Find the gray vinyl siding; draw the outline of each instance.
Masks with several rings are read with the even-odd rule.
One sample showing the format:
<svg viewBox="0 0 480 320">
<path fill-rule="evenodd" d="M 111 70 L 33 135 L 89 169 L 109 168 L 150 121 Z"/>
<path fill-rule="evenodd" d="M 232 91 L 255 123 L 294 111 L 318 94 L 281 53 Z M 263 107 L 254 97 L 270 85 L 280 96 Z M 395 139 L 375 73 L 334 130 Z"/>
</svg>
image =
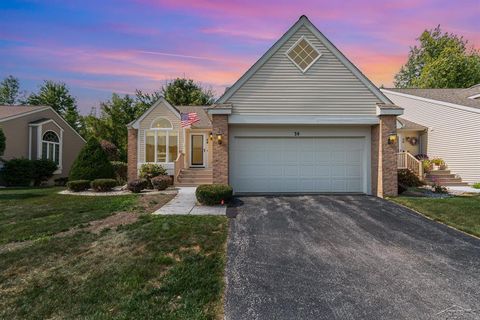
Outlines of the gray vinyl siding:
<svg viewBox="0 0 480 320">
<path fill-rule="evenodd" d="M 463 110 L 430 102 L 397 95 L 384 91 L 385 94 L 397 105 L 405 109 L 402 117 L 428 127 L 428 135 L 427 154 L 431 157 L 438 157 L 443 158 L 452 172 L 462 177 L 463 181 L 470 183 L 480 182 L 480 135 L 478 134 L 480 126 L 480 113 L 472 111 Z"/>
<path fill-rule="evenodd" d="M 375 115 L 376 111 L 375 104 L 381 101 L 332 53 L 327 49 L 319 39 L 303 26 L 248 80 L 225 102 L 233 105 L 232 113 L 242 115 L 362 115 Z M 287 50 L 302 36 L 306 37 L 321 53 L 321 57 L 303 74 L 286 55 Z"/>
</svg>

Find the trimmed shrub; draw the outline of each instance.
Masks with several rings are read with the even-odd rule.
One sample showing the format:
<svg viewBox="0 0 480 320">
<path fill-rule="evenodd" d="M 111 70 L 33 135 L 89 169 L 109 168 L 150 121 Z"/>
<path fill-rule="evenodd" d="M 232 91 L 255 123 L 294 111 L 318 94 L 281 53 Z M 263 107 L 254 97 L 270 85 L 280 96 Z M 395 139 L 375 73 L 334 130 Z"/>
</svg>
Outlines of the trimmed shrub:
<svg viewBox="0 0 480 320">
<path fill-rule="evenodd" d="M 4 134 L 2 129 L 0 127 L 0 156 L 2 156 L 6 147 L 6 138 Z"/>
<path fill-rule="evenodd" d="M 167 170 L 160 165 L 156 164 L 143 164 L 140 169 L 139 176 L 139 177 L 147 180 L 148 186 L 148 187 L 152 188 L 153 187 L 151 181 L 152 178 L 157 176 L 166 175 L 167 175 Z"/>
<path fill-rule="evenodd" d="M 159 190 L 159 191 L 167 189 L 169 185 L 171 185 L 172 180 L 170 176 L 163 175 L 161 176 L 153 177 L 151 180 L 151 181 L 153 188 Z"/>
<path fill-rule="evenodd" d="M 58 168 L 56 163 L 50 160 L 46 159 L 40 159 L 38 160 L 33 160 L 33 170 L 32 177 L 35 186 L 39 186 L 43 182 L 49 180 L 57 169 Z"/>
<path fill-rule="evenodd" d="M 88 180 L 76 180 L 74 181 L 70 181 L 67 183 L 67 187 L 70 191 L 74 192 L 78 192 L 88 190 L 90 186 L 90 181 Z"/>
<path fill-rule="evenodd" d="M 103 178 L 110 179 L 115 177 L 114 169 L 101 145 L 95 138 L 90 138 L 85 146 L 83 147 L 73 165 L 70 172 L 69 180 L 73 181 L 76 180 L 88 180 L 90 181 Z"/>
<path fill-rule="evenodd" d="M 93 180 L 90 184 L 90 187 L 95 191 L 100 192 L 104 192 L 111 191 L 116 185 L 117 187 L 117 181 L 114 179 L 95 179 L 97 180 Z"/>
<path fill-rule="evenodd" d="M 111 161 L 111 163 L 113 167 L 115 173 L 115 177 L 119 184 L 122 185 L 127 181 L 128 164 L 124 162 L 118 161 Z"/>
<path fill-rule="evenodd" d="M 54 179 L 54 185 L 57 186 L 66 186 L 66 185 L 68 181 L 68 177 L 62 177 Z"/>
<path fill-rule="evenodd" d="M 473 184 L 473 188 L 478 189 L 480 189 L 480 182 L 475 183 Z"/>
<path fill-rule="evenodd" d="M 418 187 L 424 185 L 424 183 L 411 171 L 407 169 L 399 169 L 398 172 L 398 184 L 407 187 Z"/>
<path fill-rule="evenodd" d="M 127 185 L 127 189 L 134 193 L 139 193 L 148 186 L 148 184 L 147 180 L 143 179 L 137 179 L 130 181 Z"/>
<path fill-rule="evenodd" d="M 226 203 L 230 201 L 233 194 L 233 190 L 231 186 L 223 184 L 213 184 L 211 185 L 201 185 L 197 187 L 196 192 L 196 197 L 198 201 L 202 204 L 207 205 L 216 205 L 221 204 L 222 200 Z"/>
<path fill-rule="evenodd" d="M 106 140 L 101 140 L 100 143 L 101 146 L 105 153 L 106 153 L 109 160 L 110 161 L 117 161 L 120 159 L 119 155 L 119 151 L 116 145 Z"/>
<path fill-rule="evenodd" d="M 18 159 L 13 159 L 8 161 L 4 161 L 3 167 L 0 173 L 3 180 L 7 186 L 29 186 L 33 180 L 34 168 L 34 162 L 28 159 L 20 158 Z"/>
</svg>

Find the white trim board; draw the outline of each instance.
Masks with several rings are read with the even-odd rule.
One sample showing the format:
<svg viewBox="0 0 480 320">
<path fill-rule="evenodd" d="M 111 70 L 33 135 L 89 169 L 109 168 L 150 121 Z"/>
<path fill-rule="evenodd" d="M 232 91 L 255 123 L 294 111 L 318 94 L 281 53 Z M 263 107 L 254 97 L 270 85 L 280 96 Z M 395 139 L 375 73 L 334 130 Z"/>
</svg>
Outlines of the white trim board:
<svg viewBox="0 0 480 320">
<path fill-rule="evenodd" d="M 409 98 L 415 99 L 421 101 L 429 102 L 448 107 L 458 109 L 475 113 L 480 113 L 480 109 L 473 107 L 465 106 L 451 103 L 438 100 L 421 97 L 415 95 L 409 94 L 393 91 L 391 91 L 387 89 L 381 89 L 382 92 L 387 92 L 390 94 L 396 95 Z"/>
<path fill-rule="evenodd" d="M 244 83 L 250 79 L 279 49 L 284 44 L 303 26 L 304 26 L 316 36 L 325 46 L 329 50 L 372 92 L 375 96 L 385 103 L 391 104 L 392 102 L 349 60 L 314 26 L 305 15 L 302 15 L 298 21 L 255 63 L 248 69 L 246 73 L 241 76 L 216 102 L 216 104 L 224 103 L 238 90 L 242 87 Z"/>
<path fill-rule="evenodd" d="M 228 124 L 304 124 L 309 125 L 321 124 L 340 125 L 344 124 L 349 125 L 373 125 L 379 123 L 379 118 L 376 116 L 353 117 L 339 116 L 309 116 L 287 115 L 278 116 L 256 115 L 231 115 L 228 119 Z"/>
</svg>

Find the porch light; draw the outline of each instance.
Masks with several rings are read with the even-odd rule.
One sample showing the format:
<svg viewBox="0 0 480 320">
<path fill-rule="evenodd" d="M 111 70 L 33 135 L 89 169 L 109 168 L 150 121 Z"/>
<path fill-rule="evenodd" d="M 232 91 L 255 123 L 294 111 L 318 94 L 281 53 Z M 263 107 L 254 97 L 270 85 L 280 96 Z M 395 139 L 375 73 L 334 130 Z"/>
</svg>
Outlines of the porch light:
<svg viewBox="0 0 480 320">
<path fill-rule="evenodd" d="M 394 144 L 397 140 L 397 136 L 396 132 L 392 132 L 394 131 L 390 132 L 387 139 L 387 143 L 390 144 Z"/>
<path fill-rule="evenodd" d="M 210 132 L 209 137 L 210 140 L 212 141 L 214 137 L 212 132 Z"/>
<path fill-rule="evenodd" d="M 223 134 L 219 133 L 217 135 L 217 140 L 218 144 L 222 144 L 222 135 Z"/>
</svg>

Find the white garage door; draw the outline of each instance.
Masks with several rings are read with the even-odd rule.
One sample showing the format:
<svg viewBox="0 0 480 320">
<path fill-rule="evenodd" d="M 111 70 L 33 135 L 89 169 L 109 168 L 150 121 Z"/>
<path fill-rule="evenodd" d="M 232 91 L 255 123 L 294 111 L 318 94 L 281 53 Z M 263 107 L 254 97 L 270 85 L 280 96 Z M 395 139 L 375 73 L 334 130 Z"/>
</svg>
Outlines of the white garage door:
<svg viewBox="0 0 480 320">
<path fill-rule="evenodd" d="M 366 172 L 364 164 L 365 146 L 365 138 L 345 137 L 338 138 L 326 137 L 234 137 L 230 146 L 230 182 L 237 193 L 248 192 L 366 192 L 364 183 Z"/>
</svg>

